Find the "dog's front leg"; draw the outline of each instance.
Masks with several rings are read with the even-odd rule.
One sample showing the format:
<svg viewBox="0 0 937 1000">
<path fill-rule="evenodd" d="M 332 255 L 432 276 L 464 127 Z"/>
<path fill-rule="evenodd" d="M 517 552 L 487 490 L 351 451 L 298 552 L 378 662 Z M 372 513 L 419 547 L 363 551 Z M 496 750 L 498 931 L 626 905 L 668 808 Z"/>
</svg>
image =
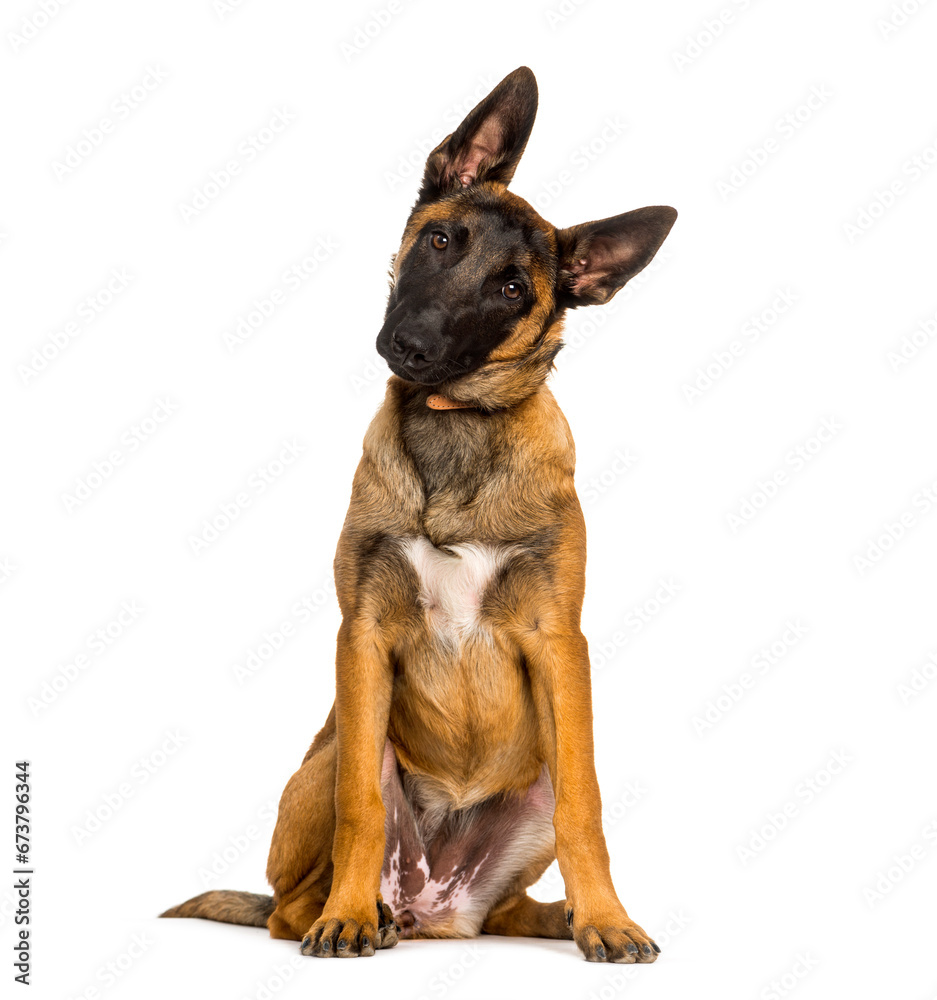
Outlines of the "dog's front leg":
<svg viewBox="0 0 937 1000">
<path fill-rule="evenodd" d="M 334 872 L 329 896 L 323 911 L 302 942 L 302 953 L 324 957 L 335 956 L 374 955 L 375 949 L 396 943 L 396 931 L 389 909 L 380 901 L 379 890 L 385 843 L 384 823 L 385 815 L 380 782 L 393 679 L 387 637 L 373 619 L 356 616 L 342 624 L 338 637 L 336 665 L 336 739 L 335 832 L 332 854 Z"/>
<path fill-rule="evenodd" d="M 554 820 L 557 859 L 567 890 L 567 921 L 571 924 L 575 941 L 589 961 L 632 962 L 653 962 L 660 950 L 642 928 L 632 921 L 618 898 L 611 879 L 609 857 L 602 828 L 600 795 L 594 763 L 590 666 L 587 644 L 578 627 L 578 614 L 567 613 L 555 616 L 538 614 L 535 627 L 527 629 L 520 637 L 530 676 L 541 727 L 541 735 L 553 783 L 556 802 Z"/>
</svg>

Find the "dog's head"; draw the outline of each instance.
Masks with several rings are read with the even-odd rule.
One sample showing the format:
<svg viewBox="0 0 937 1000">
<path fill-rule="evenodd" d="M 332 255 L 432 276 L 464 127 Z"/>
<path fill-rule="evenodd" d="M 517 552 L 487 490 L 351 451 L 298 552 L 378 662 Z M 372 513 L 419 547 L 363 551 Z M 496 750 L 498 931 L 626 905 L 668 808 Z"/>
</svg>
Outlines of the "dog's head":
<svg viewBox="0 0 937 1000">
<path fill-rule="evenodd" d="M 676 210 L 665 206 L 646 207 L 604 220 L 558 229 L 542 218 L 531 205 L 507 189 L 527 142 L 537 110 L 537 86 L 533 73 L 523 66 L 507 76 L 428 157 L 422 186 L 393 262 L 391 289 L 377 348 L 396 377 L 430 386 L 455 400 L 497 410 L 530 394 L 547 376 L 559 349 L 563 315 L 567 308 L 608 302 L 619 289 L 651 261 L 676 219 Z"/>
</svg>

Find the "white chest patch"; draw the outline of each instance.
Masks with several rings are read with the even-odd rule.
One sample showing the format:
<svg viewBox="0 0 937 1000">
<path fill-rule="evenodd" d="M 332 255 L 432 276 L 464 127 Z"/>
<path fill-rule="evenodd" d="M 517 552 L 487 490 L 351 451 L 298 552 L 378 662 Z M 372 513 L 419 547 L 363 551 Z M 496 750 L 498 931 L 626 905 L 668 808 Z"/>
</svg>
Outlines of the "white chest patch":
<svg viewBox="0 0 937 1000">
<path fill-rule="evenodd" d="M 510 560 L 518 548 L 512 545 L 493 545 L 471 542 L 458 543 L 444 550 L 436 547 L 424 535 L 401 539 L 402 549 L 417 575 L 420 583 L 419 598 L 435 631 L 456 642 L 479 630 L 479 610 L 486 591 L 492 579 Z"/>
</svg>

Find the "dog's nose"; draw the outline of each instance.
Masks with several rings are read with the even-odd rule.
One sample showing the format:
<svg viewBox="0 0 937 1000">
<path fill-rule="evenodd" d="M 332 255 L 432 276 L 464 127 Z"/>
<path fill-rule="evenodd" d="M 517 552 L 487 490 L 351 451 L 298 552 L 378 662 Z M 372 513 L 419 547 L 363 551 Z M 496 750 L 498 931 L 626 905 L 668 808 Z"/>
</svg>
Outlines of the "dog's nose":
<svg viewBox="0 0 937 1000">
<path fill-rule="evenodd" d="M 435 359 L 427 356 L 428 347 L 419 337 L 399 331 L 395 331 L 392 337 L 392 349 L 402 365 L 415 372 L 423 370 L 433 364 Z"/>
</svg>

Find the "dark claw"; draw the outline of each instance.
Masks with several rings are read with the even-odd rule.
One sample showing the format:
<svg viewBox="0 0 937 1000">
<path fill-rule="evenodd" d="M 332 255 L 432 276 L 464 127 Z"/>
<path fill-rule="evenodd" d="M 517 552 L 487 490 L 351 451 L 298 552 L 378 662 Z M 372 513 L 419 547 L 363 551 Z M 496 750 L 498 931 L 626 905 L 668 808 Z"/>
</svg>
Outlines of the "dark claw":
<svg viewBox="0 0 937 1000">
<path fill-rule="evenodd" d="M 602 945 L 598 945 L 595 950 L 595 954 L 600 960 L 604 960 L 606 957 L 606 951 Z"/>
<path fill-rule="evenodd" d="M 325 940 L 321 942 L 321 951 L 325 952 L 329 951 L 331 947 L 331 943 L 329 939 L 325 939 Z"/>
<path fill-rule="evenodd" d="M 348 942 L 344 939 L 340 939 L 337 944 L 338 950 L 345 950 L 348 946 Z"/>
<path fill-rule="evenodd" d="M 361 941 L 361 948 L 366 949 L 370 944 L 370 939 L 366 936 L 362 936 Z"/>
<path fill-rule="evenodd" d="M 652 946 L 654 950 L 654 951 L 658 954 L 662 953 L 660 948 L 656 943 L 652 942 Z"/>
<path fill-rule="evenodd" d="M 643 947 L 643 951 L 645 955 L 650 955 L 651 953 L 651 949 L 649 945 L 644 945 Z"/>
<path fill-rule="evenodd" d="M 308 934 L 301 943 L 301 951 L 304 951 L 311 943 L 311 938 Z"/>
<path fill-rule="evenodd" d="M 574 914 L 572 909 L 568 909 L 566 912 L 566 920 L 568 927 L 572 927 L 573 922 Z"/>
<path fill-rule="evenodd" d="M 637 954 L 638 950 L 636 944 L 630 943 L 627 948 L 628 954 Z"/>
</svg>

